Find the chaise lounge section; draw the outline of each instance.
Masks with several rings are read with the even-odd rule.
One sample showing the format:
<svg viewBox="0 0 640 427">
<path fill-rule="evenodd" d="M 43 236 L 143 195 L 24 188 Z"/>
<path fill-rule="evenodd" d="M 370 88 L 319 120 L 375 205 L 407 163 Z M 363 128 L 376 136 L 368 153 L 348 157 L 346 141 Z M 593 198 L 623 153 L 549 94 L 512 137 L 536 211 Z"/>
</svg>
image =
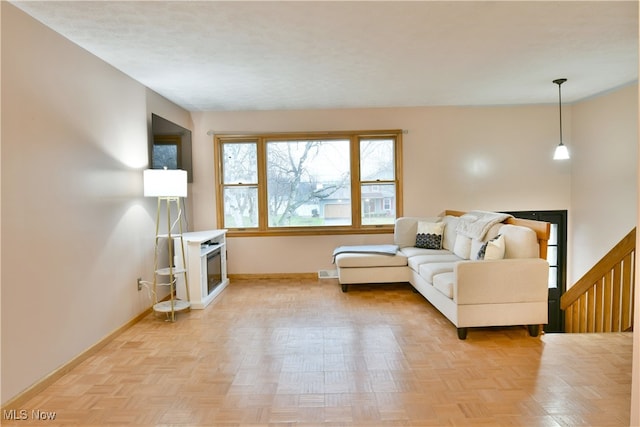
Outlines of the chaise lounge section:
<svg viewBox="0 0 640 427">
<path fill-rule="evenodd" d="M 374 245 L 366 247 L 339 247 L 333 253 L 342 290 L 346 293 L 350 284 L 408 282 L 448 319 L 456 326 L 459 339 L 466 339 L 468 328 L 475 327 L 526 325 L 531 336 L 538 336 L 540 325 L 548 323 L 548 282 L 549 266 L 546 260 L 547 242 L 551 226 L 545 222 L 517 219 L 505 214 L 481 211 L 462 212 L 446 211 L 441 216 L 428 218 L 410 217 L 398 218 L 395 225 L 393 245 Z"/>
</svg>

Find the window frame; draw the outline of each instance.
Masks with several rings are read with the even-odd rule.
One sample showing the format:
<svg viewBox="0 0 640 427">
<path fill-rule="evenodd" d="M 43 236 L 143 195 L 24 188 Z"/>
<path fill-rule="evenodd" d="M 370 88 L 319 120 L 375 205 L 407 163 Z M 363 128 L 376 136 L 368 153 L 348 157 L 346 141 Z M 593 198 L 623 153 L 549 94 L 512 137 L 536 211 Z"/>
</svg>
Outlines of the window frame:
<svg viewBox="0 0 640 427">
<path fill-rule="evenodd" d="M 176 150 L 175 158 L 172 157 L 172 160 L 175 160 L 176 165 L 170 169 L 179 169 L 183 166 L 182 159 L 182 139 L 180 135 L 176 134 L 171 134 L 169 135 L 154 135 L 153 140 L 152 152 L 151 154 L 152 158 L 152 162 L 153 168 L 160 169 L 168 165 L 158 165 L 155 161 L 155 147 L 168 146 L 174 146 Z"/>
<path fill-rule="evenodd" d="M 393 233 L 395 224 L 378 224 L 366 225 L 362 224 L 362 214 L 361 185 L 370 185 L 372 181 L 360 181 L 360 140 L 395 138 L 394 149 L 394 161 L 395 179 L 373 182 L 383 184 L 394 184 L 396 191 L 395 218 L 402 216 L 403 197 L 402 176 L 402 130 L 374 130 L 372 131 L 341 131 L 319 132 L 271 133 L 227 134 L 223 133 L 214 135 L 215 195 L 216 199 L 217 228 L 226 229 L 229 237 L 246 236 L 291 236 L 357 234 L 384 234 Z M 306 140 L 330 140 L 333 139 L 348 139 L 350 146 L 350 175 L 352 224 L 342 226 L 269 227 L 267 210 L 267 143 Z M 258 226 L 244 228 L 224 228 L 224 212 L 223 196 L 225 187 L 237 187 L 238 184 L 224 184 L 222 147 L 228 143 L 256 143 L 258 178 L 257 186 L 258 212 Z"/>
</svg>

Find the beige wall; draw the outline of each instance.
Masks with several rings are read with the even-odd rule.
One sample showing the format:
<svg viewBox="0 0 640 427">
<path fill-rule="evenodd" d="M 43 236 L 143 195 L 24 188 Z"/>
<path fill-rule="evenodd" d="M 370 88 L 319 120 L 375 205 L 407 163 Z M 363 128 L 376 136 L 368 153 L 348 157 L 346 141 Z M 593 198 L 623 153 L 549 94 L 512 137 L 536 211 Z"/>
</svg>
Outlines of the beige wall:
<svg viewBox="0 0 640 427">
<path fill-rule="evenodd" d="M 557 106 L 526 106 L 485 108 L 441 107 L 348 110 L 194 113 L 194 198 L 197 202 L 194 208 L 194 226 L 203 229 L 216 227 L 215 209 L 212 137 L 207 132 L 303 131 L 357 129 L 405 129 L 408 133 L 403 136 L 404 190 L 404 215 L 436 215 L 446 209 L 526 210 L 533 209 L 569 209 L 571 163 L 552 161 L 553 150 L 558 141 Z M 392 239 L 392 235 L 362 236 L 340 236 L 248 238 L 229 238 L 229 272 L 247 274 L 287 272 L 314 272 L 320 269 L 332 268 L 330 255 L 334 247 L 341 244 L 375 243 Z M 242 256 L 246 253 L 261 253 L 260 258 Z M 571 112 L 569 108 L 565 115 L 570 122 Z"/>
<path fill-rule="evenodd" d="M 631 409 L 630 426 L 640 426 L 640 333 L 637 325 L 640 325 L 640 301 L 640 277 L 640 270 L 636 265 L 635 284 L 634 326 L 636 325 L 633 335 L 632 377 L 631 404 Z M 640 248 L 640 233 L 636 233 L 636 248 Z M 640 179 L 638 182 L 640 186 Z"/>
<path fill-rule="evenodd" d="M 640 325 L 640 270 L 637 266 L 637 260 L 636 262 L 635 287 L 634 324 L 635 325 L 633 344 L 632 373 L 631 413 L 630 422 L 630 426 L 640 426 L 640 334 L 638 325 Z M 640 248 L 640 233 L 636 232 L 636 248 Z M 638 177 L 638 184 L 640 189 L 640 177 Z M 640 201 L 637 207 L 640 213 Z M 640 163 L 640 156 L 637 161 Z"/>
<path fill-rule="evenodd" d="M 2 296 L 2 368 L 1 401 L 5 402 L 70 360 L 149 307 L 150 299 L 146 292 L 137 292 L 136 277 L 151 279 L 156 201 L 142 198 L 142 171 L 147 165 L 148 124 L 151 112 L 158 111 L 182 125 L 191 125 L 189 115 L 118 71 L 44 27 L 6 2 L 2 2 L 2 164 L 2 267 L 1 274 Z"/>
<path fill-rule="evenodd" d="M 572 166 L 571 183 L 571 199 L 569 215 L 569 269 L 570 285 L 576 281 L 638 223 L 638 88 L 637 84 L 576 104 L 573 108 L 571 159 Z M 631 426 L 640 426 L 640 348 L 637 328 L 634 332 L 633 366 L 631 409 Z M 640 290 L 639 284 L 640 270 L 636 269 L 635 300 L 635 325 L 640 324 Z"/>
<path fill-rule="evenodd" d="M 638 85 L 632 85 L 598 97 L 578 103 L 573 108 L 571 151 L 571 196 L 569 218 L 569 277 L 576 281 L 631 230 L 637 225 L 637 199 Z"/>
</svg>

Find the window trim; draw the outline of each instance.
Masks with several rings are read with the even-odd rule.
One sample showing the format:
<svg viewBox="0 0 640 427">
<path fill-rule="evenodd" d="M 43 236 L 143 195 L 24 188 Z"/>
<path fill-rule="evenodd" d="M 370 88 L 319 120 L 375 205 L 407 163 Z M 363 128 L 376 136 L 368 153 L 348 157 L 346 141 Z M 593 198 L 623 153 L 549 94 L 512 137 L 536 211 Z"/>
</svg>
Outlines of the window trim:
<svg viewBox="0 0 640 427">
<path fill-rule="evenodd" d="M 216 201 L 216 223 L 218 228 L 224 228 L 224 214 L 223 193 L 224 189 L 222 148 L 225 143 L 256 143 L 258 176 L 258 202 L 259 208 L 257 228 L 227 228 L 228 237 L 284 236 L 331 235 L 354 234 L 388 234 L 394 231 L 394 224 L 385 224 L 363 225 L 361 213 L 362 204 L 361 195 L 361 185 L 371 184 L 372 181 L 360 181 L 360 140 L 390 137 L 395 138 L 394 155 L 395 180 L 376 181 L 372 183 L 395 184 L 396 194 L 395 218 L 402 216 L 403 197 L 402 174 L 402 130 L 389 130 L 308 132 L 258 133 L 229 134 L 221 133 L 214 136 L 215 193 Z M 349 140 L 351 152 L 351 196 L 352 226 L 313 226 L 276 228 L 268 226 L 268 216 L 260 211 L 260 208 L 265 209 L 267 198 L 266 143 L 275 140 L 279 141 L 313 139 L 324 140 L 341 138 Z"/>
</svg>

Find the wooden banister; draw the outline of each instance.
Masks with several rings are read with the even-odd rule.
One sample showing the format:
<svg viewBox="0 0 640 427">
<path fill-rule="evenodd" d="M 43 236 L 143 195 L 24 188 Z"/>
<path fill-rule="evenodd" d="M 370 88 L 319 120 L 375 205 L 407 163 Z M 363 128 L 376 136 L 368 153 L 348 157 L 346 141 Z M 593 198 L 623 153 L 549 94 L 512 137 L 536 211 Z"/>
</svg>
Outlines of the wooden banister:
<svg viewBox="0 0 640 427">
<path fill-rule="evenodd" d="M 565 311 L 565 332 L 615 332 L 633 330 L 633 301 L 635 266 L 636 228 L 634 228 L 561 297 L 561 309 Z"/>
</svg>

